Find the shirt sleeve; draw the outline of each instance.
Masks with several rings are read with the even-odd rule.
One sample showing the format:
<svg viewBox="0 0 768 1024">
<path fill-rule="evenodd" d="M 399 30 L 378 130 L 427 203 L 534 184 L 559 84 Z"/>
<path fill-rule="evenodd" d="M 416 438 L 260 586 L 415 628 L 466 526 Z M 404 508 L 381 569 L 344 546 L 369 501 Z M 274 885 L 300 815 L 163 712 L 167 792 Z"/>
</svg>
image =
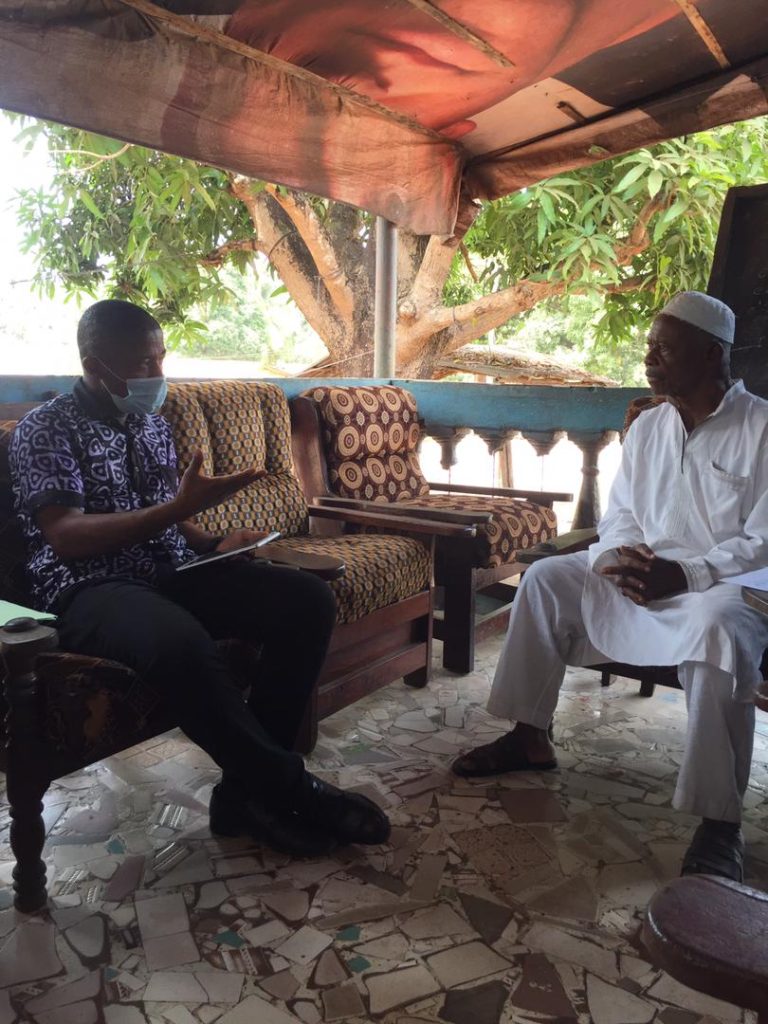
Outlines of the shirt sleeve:
<svg viewBox="0 0 768 1024">
<path fill-rule="evenodd" d="M 768 565 L 768 444 L 760 444 L 760 457 L 755 473 L 754 503 L 739 534 L 713 547 L 704 555 L 679 561 L 688 582 L 689 590 L 700 592 L 706 590 L 721 579 L 762 568 Z"/>
<path fill-rule="evenodd" d="M 635 470 L 637 435 L 636 421 L 630 428 L 623 442 L 621 462 L 610 492 L 607 510 L 598 524 L 598 541 L 589 547 L 589 564 L 594 571 L 617 561 L 616 548 L 625 545 L 636 545 L 644 542 L 644 534 L 632 511 L 632 481 Z"/>
<path fill-rule="evenodd" d="M 69 430 L 47 411 L 43 413 L 31 413 L 16 426 L 9 448 L 9 461 L 18 510 L 32 514 L 44 507 L 52 505 L 80 508 L 85 507 L 85 489 L 79 464 L 72 447 Z"/>
</svg>

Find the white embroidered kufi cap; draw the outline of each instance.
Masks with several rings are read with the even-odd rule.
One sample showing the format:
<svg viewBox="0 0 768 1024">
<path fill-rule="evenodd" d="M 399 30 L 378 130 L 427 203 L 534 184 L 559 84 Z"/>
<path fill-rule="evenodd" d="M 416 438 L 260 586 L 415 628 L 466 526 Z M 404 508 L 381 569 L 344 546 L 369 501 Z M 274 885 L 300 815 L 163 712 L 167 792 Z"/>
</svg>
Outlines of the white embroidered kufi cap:
<svg viewBox="0 0 768 1024">
<path fill-rule="evenodd" d="M 685 291 L 672 298 L 661 311 L 661 314 L 667 315 L 691 324 L 707 332 L 723 342 L 733 345 L 735 329 L 735 316 L 731 308 L 723 302 L 702 292 L 694 291 Z"/>
</svg>

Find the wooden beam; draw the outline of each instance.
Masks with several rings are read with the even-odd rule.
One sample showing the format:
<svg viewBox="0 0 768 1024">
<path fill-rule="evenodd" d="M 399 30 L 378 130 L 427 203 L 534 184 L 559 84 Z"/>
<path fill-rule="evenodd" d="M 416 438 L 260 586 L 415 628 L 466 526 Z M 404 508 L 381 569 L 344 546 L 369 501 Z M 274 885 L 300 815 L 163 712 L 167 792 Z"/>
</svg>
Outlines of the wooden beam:
<svg viewBox="0 0 768 1024">
<path fill-rule="evenodd" d="M 332 82 L 303 68 L 280 59 L 230 37 L 225 34 L 184 16 L 178 15 L 158 6 L 150 0 L 118 0 L 122 5 L 136 11 L 155 23 L 168 26 L 174 30 L 195 40 L 236 54 L 265 67 L 294 77 L 326 91 L 334 92 L 348 102 L 354 102 L 373 110 L 389 121 L 395 122 L 432 139 L 444 142 L 445 137 L 407 116 L 378 103 L 362 94 Z"/>
<path fill-rule="evenodd" d="M 406 0 L 414 7 L 435 20 L 450 32 L 465 41 L 504 68 L 514 68 L 515 64 L 504 54 L 494 47 L 484 39 L 473 32 L 462 23 L 453 18 L 429 0 Z"/>
<path fill-rule="evenodd" d="M 722 69 L 730 68 L 730 63 L 715 35 L 692 0 L 674 0 L 677 4 L 716 61 Z"/>
</svg>

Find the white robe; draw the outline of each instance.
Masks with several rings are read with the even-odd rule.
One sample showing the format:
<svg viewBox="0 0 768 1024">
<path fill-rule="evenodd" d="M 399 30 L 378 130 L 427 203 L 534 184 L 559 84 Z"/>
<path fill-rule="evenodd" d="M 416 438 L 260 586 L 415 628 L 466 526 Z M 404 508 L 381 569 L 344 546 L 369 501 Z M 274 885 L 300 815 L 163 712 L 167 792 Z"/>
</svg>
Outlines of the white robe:
<svg viewBox="0 0 768 1024">
<path fill-rule="evenodd" d="M 721 582 L 724 578 L 768 565 L 768 402 L 746 392 L 741 380 L 730 387 L 718 409 L 688 434 L 677 410 L 669 402 L 642 413 L 631 426 L 624 441 L 622 461 L 610 495 L 608 508 L 598 527 L 599 541 L 589 549 L 589 561 L 593 571 L 614 560 L 617 546 L 646 543 L 657 555 L 680 563 L 688 580 L 688 591 L 641 608 L 623 596 L 613 582 L 594 571 L 587 573 L 582 600 L 582 614 L 590 642 L 610 659 L 634 664 L 677 665 L 690 660 L 715 666 L 733 678 L 737 697 L 746 700 L 759 679 L 759 662 L 768 637 L 768 621 L 756 612 L 736 607 L 740 588 Z"/>
<path fill-rule="evenodd" d="M 536 563 L 525 573 L 512 608 L 507 639 L 496 670 L 488 708 L 495 715 L 545 728 L 552 719 L 567 665 L 592 665 L 611 660 L 644 665 L 677 665 L 689 712 L 687 742 L 673 802 L 678 809 L 719 820 L 738 821 L 750 768 L 754 727 L 753 686 L 758 682 L 761 655 L 768 642 L 768 619 L 745 604 L 738 586 L 721 582 L 725 577 L 768 565 L 768 403 L 747 393 L 740 382 L 732 386 L 716 411 L 688 435 L 674 406 L 666 404 L 642 413 L 627 433 L 620 467 L 599 532 L 600 540 L 588 552 L 554 557 Z M 617 546 L 644 543 L 663 557 L 681 562 L 690 590 L 642 609 L 623 596 L 613 582 L 594 571 L 615 559 Z"/>
</svg>

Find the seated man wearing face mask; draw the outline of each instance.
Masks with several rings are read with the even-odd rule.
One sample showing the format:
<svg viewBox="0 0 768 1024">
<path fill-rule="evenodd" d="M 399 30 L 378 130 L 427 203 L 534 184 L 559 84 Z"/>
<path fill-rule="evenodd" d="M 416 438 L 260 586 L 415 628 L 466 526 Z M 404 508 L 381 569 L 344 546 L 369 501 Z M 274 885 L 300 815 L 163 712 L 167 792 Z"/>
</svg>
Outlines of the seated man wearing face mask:
<svg viewBox="0 0 768 1024">
<path fill-rule="evenodd" d="M 326 653 L 335 618 L 335 601 L 328 585 L 310 574 L 232 558 L 179 574 L 175 568 L 204 552 L 232 550 L 260 536 L 243 529 L 223 538 L 212 536 L 191 521 L 196 514 L 221 502 L 259 477 L 254 469 L 216 478 L 203 475 L 199 454 L 178 482 L 175 450 L 169 425 L 158 413 L 166 394 L 163 336 L 158 323 L 146 311 L 125 301 L 97 302 L 84 313 L 77 328 L 83 375 L 70 395 L 59 396 L 30 412 L 17 426 L 9 451 L 16 506 L 27 544 L 29 574 L 37 606 L 58 614 L 61 649 L 112 659 L 130 666 L 172 706 L 182 729 L 218 763 L 224 776 L 211 797 L 211 830 L 218 834 L 251 836 L 287 853 L 312 856 L 327 853 L 339 842 L 382 843 L 389 834 L 389 821 L 376 805 L 358 794 L 346 794 L 311 775 L 291 749 Z M 254 682 L 248 705 L 217 651 L 214 638 L 239 635 L 262 645 L 259 677 Z"/>
</svg>

